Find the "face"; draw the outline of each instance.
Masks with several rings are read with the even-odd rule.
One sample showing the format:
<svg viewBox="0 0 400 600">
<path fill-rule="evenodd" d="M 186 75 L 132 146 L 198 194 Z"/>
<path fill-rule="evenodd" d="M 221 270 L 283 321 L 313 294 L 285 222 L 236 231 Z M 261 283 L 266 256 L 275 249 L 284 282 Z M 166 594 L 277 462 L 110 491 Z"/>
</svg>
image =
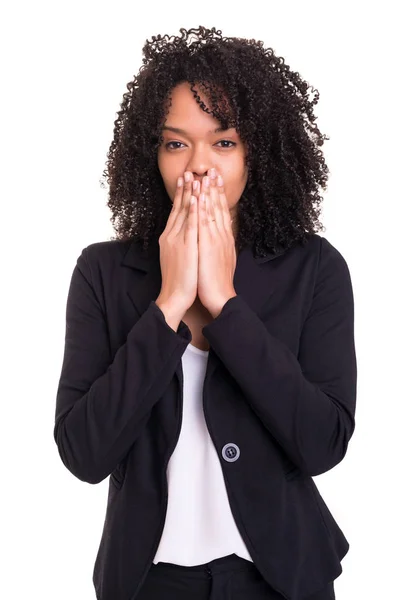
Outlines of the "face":
<svg viewBox="0 0 400 600">
<path fill-rule="evenodd" d="M 171 95 L 172 101 L 166 120 L 165 127 L 179 128 L 183 132 L 177 132 L 166 129 L 162 131 L 164 140 L 158 151 L 158 166 L 167 192 L 172 203 L 175 195 L 178 177 L 182 177 L 186 171 L 190 171 L 194 180 L 202 181 L 210 168 L 214 167 L 223 178 L 226 197 L 232 219 L 236 216 L 236 206 L 245 188 L 247 180 L 247 168 L 245 164 L 245 146 L 235 128 L 218 132 L 214 131 L 221 125 L 213 116 L 203 111 L 193 97 L 189 84 L 185 82 L 174 87 Z M 203 102 L 209 107 L 205 97 L 198 91 Z"/>
</svg>

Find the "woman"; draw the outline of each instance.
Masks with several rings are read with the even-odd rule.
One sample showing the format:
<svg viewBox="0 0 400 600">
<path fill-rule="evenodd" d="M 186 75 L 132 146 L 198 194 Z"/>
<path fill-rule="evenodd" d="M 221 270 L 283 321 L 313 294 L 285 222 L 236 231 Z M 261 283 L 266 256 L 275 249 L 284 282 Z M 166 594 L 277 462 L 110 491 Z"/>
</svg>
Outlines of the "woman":
<svg viewBox="0 0 400 600">
<path fill-rule="evenodd" d="M 144 46 L 144 65 L 130 84 L 118 114 L 106 172 L 116 238 L 84 247 L 73 272 L 67 301 L 65 351 L 57 395 L 54 435 L 63 464 L 80 480 L 96 484 L 110 475 L 107 514 L 92 577 L 98 600 L 210 599 L 328 600 L 335 597 L 333 580 L 342 572 L 341 562 L 350 545 L 321 497 L 312 477 L 330 470 L 344 458 L 355 426 L 356 382 L 353 294 L 349 271 L 343 256 L 320 234 L 318 186 L 325 188 L 328 170 L 320 149 L 324 139 L 314 122 L 313 106 L 306 83 L 259 41 L 222 37 L 220 30 L 202 28 L 181 31 L 181 37 L 156 36 Z"/>
</svg>

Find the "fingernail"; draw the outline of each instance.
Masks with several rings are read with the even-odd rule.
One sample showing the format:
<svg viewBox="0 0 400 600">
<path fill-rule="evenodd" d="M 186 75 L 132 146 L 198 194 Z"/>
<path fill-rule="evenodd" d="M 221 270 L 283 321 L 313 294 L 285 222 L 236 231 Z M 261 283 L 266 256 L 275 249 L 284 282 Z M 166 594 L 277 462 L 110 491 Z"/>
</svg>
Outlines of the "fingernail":
<svg viewBox="0 0 400 600">
<path fill-rule="evenodd" d="M 223 181 L 221 176 L 219 175 L 217 180 L 218 184 L 218 185 L 222 186 L 223 185 Z"/>
<path fill-rule="evenodd" d="M 186 182 L 189 182 L 190 180 L 190 174 L 189 172 L 185 172 L 184 177 Z"/>
<path fill-rule="evenodd" d="M 198 189 L 199 182 L 198 181 L 194 181 L 193 185 L 193 189 L 196 190 Z"/>
</svg>

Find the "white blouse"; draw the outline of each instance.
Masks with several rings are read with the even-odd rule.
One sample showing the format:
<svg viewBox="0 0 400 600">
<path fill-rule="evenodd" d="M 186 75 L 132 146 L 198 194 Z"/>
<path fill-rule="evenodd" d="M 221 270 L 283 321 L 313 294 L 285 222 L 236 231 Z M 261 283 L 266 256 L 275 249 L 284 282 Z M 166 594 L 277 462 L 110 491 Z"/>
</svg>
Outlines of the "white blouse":
<svg viewBox="0 0 400 600">
<path fill-rule="evenodd" d="M 168 499 L 166 518 L 162 535 L 153 563 L 167 562 L 184 566 L 192 566 L 202 564 L 233 553 L 252 562 L 252 560 L 232 515 L 220 461 L 206 425 L 203 409 L 203 385 L 209 352 L 188 344 L 182 358 L 183 382 L 183 411 L 181 432 L 176 446 L 167 467 Z"/>
</svg>

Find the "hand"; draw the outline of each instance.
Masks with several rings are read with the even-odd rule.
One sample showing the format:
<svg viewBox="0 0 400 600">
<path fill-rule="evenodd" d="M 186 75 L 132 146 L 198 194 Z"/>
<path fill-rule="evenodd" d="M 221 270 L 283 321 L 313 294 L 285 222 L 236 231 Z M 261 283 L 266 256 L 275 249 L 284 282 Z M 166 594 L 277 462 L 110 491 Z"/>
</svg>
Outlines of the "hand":
<svg viewBox="0 0 400 600">
<path fill-rule="evenodd" d="M 235 245 L 235 240 L 232 229 L 231 218 L 224 189 L 222 177 L 217 181 L 217 170 L 209 169 L 207 176 L 203 178 L 201 192 L 198 201 L 198 274 L 197 293 L 200 301 L 215 319 L 220 313 L 225 303 L 231 298 L 237 295 L 233 283 L 237 259 Z M 205 203 L 201 200 L 205 197 Z M 211 176 L 214 170 L 214 177 Z"/>
<path fill-rule="evenodd" d="M 159 239 L 160 253 L 160 263 L 162 278 L 162 284 L 157 303 L 169 306 L 175 317 L 183 315 L 195 300 L 197 294 L 198 260 L 198 226 L 197 222 L 198 216 L 197 202 L 191 203 L 192 193 L 192 173 L 188 181 L 183 182 L 182 176 L 178 180 L 173 205 L 166 226 Z"/>
</svg>

